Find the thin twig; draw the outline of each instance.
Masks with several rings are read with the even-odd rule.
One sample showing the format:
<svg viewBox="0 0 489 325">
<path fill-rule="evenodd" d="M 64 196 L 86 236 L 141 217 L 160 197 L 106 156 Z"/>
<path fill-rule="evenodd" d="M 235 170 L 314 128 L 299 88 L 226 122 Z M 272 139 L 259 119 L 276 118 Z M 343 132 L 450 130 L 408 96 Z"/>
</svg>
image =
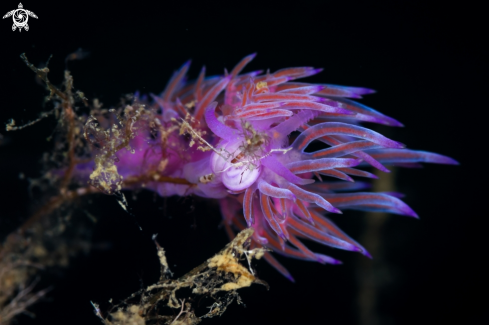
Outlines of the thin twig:
<svg viewBox="0 0 489 325">
<path fill-rule="evenodd" d="M 176 317 L 171 324 L 175 324 L 178 319 L 182 314 L 183 312 L 185 299 L 181 300 L 183 299 L 180 299 L 181 305 L 181 309 L 179 313 Z"/>
</svg>

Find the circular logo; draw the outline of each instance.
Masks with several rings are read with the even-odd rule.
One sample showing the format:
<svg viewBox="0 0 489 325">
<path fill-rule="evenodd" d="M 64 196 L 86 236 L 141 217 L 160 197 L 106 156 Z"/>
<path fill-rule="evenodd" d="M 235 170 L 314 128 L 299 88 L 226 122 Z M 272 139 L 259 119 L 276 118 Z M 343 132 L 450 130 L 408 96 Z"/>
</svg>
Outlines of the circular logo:
<svg viewBox="0 0 489 325">
<path fill-rule="evenodd" d="M 13 15 L 13 19 L 14 23 L 18 28 L 22 28 L 26 25 L 28 20 L 28 16 L 27 12 L 23 9 L 16 9 Z"/>
</svg>

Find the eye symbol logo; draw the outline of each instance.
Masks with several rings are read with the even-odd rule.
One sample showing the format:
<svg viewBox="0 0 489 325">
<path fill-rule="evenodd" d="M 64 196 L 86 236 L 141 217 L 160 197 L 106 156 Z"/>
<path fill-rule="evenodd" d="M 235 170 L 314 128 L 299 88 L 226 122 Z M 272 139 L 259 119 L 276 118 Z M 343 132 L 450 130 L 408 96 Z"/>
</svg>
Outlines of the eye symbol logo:
<svg viewBox="0 0 489 325">
<path fill-rule="evenodd" d="M 12 26 L 12 30 L 14 31 L 18 28 L 20 33 L 23 27 L 27 32 L 29 29 L 29 27 L 27 23 L 28 21 L 29 16 L 37 19 L 39 17 L 32 12 L 28 10 L 23 9 L 23 7 L 22 3 L 19 3 L 18 8 L 11 11 L 4 15 L 3 18 L 4 19 L 9 17 L 12 16 L 14 24 Z"/>
</svg>

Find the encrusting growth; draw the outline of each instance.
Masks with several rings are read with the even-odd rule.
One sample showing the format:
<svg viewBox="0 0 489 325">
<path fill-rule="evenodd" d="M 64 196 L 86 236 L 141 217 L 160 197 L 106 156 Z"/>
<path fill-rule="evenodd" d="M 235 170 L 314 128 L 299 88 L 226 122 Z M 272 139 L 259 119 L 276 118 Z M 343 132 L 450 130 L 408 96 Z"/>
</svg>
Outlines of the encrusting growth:
<svg viewBox="0 0 489 325">
<path fill-rule="evenodd" d="M 249 249 L 253 229 L 249 228 L 241 232 L 222 250 L 217 254 L 178 279 L 172 280 L 168 278 L 170 274 L 164 251 L 155 240 L 161 267 L 161 278 L 157 283 L 135 293 L 120 304 L 113 306 L 107 314 L 103 314 L 96 303 L 92 303 L 99 318 L 106 324 L 151 324 L 155 323 L 190 325 L 200 323 L 201 318 L 209 318 L 222 315 L 229 304 L 236 299 L 241 302 L 240 298 L 236 290 L 249 286 L 254 283 L 262 284 L 269 288 L 265 282 L 256 278 L 250 265 L 252 260 L 261 258 L 265 251 L 261 248 Z M 211 301 L 210 311 L 199 317 L 195 313 L 196 306 L 202 296 Z M 243 266 L 243 262 L 247 263 L 249 267 Z M 173 310 L 181 311 L 177 314 Z"/>
</svg>

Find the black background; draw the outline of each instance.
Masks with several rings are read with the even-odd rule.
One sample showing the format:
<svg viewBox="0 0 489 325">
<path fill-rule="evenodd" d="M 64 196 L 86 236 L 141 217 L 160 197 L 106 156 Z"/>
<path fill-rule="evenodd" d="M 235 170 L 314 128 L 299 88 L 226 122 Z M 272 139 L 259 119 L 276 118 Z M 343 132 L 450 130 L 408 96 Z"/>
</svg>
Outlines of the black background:
<svg viewBox="0 0 489 325">
<path fill-rule="evenodd" d="M 487 198 L 486 145 L 487 136 L 482 121 L 487 109 L 486 97 L 488 86 L 487 24 L 483 20 L 483 9 L 468 2 L 458 3 L 417 1 L 371 2 L 294 2 L 238 1 L 219 4 L 212 2 L 154 2 L 136 1 L 111 3 L 76 1 L 59 3 L 30 1 L 22 4 L 40 18 L 29 18 L 30 31 L 12 32 L 10 18 L 0 21 L 1 58 L 0 71 L 0 123 L 13 118 L 20 124 L 39 116 L 45 91 L 19 57 L 24 51 L 32 64 L 42 64 L 52 53 L 50 78 L 56 85 L 62 81 L 66 56 L 81 47 L 91 52 L 90 58 L 69 63 L 77 87 L 90 98 L 98 97 L 107 106 L 116 105 L 121 96 L 136 90 L 157 93 L 163 89 L 172 72 L 189 58 L 193 60 L 189 75 L 194 79 L 205 63 L 208 74 L 221 74 L 224 68 L 230 69 L 244 56 L 254 52 L 259 54 L 247 69 L 278 69 L 291 66 L 323 67 L 324 71 L 308 81 L 368 87 L 378 90 L 377 94 L 367 96 L 362 102 L 404 123 L 405 128 L 374 127 L 379 131 L 413 148 L 437 152 L 456 158 L 461 166 L 428 165 L 424 169 L 400 170 L 396 182 L 398 191 L 408 194 L 404 200 L 420 215 L 420 220 L 391 215 L 383 229 L 381 241 L 384 252 L 382 261 L 374 259 L 370 263 L 382 263 L 386 280 L 378 290 L 380 324 L 475 323 L 487 318 L 487 280 L 485 226 L 488 211 L 482 208 L 483 198 Z M 157 280 L 159 269 L 150 235 L 157 233 L 177 276 L 182 275 L 214 253 L 227 242 L 224 231 L 219 229 L 220 215 L 214 204 L 193 198 L 164 200 L 145 191 L 129 203 L 143 231 L 139 231 L 132 217 L 123 212 L 112 197 L 95 197 L 88 210 L 100 219 L 94 227 L 94 243 L 111 243 L 110 249 L 94 249 L 90 254 L 73 257 L 69 268 L 44 276 L 53 287 L 48 300 L 31 308 L 37 318 L 19 317 L 19 324 L 97 324 L 89 300 L 97 301 L 107 309 L 109 297 L 116 301 Z M 246 308 L 235 304 L 219 319 L 205 320 L 203 324 L 374 324 L 373 320 L 360 320 L 357 302 L 358 284 L 362 276 L 357 267 L 365 257 L 356 254 L 319 248 L 344 261 L 343 266 L 327 266 L 288 259 L 279 259 L 293 274 L 297 283 L 289 282 L 262 261 L 257 265 L 259 276 L 271 284 L 270 292 L 258 285 L 241 291 Z M 49 145 L 46 140 L 53 130 L 54 122 L 48 119 L 30 128 L 13 133 L 1 132 L 9 142 L 0 147 L 0 228 L 2 236 L 15 229 L 29 214 L 37 202 L 32 202 L 27 191 L 27 182 L 18 178 L 20 171 L 28 177 L 38 177 L 39 159 Z M 354 238 L 359 238 L 364 222 L 363 214 L 348 212 L 334 220 Z M 0 8 L 3 14 L 17 7 L 16 1 L 2 1 Z"/>
</svg>

